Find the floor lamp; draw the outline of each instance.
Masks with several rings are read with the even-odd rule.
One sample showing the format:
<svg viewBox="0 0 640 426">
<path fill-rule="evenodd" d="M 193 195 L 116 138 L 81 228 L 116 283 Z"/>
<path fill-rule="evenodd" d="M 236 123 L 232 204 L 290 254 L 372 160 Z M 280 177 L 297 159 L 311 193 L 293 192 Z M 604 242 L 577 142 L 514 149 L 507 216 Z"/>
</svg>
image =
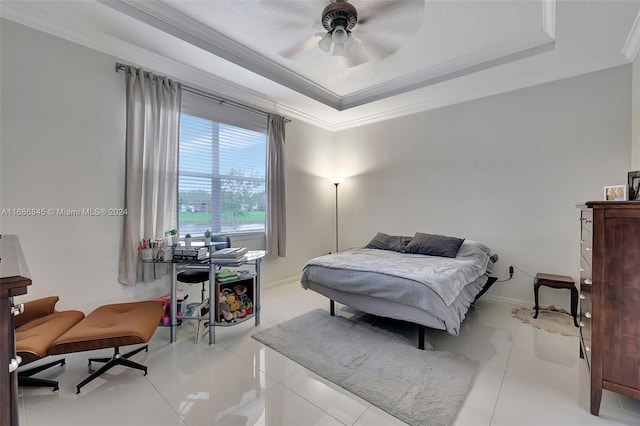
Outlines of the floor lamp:
<svg viewBox="0 0 640 426">
<path fill-rule="evenodd" d="M 341 178 L 335 177 L 330 179 L 330 180 L 335 186 L 335 250 L 336 254 L 339 251 L 338 234 L 338 187 L 340 183 L 341 183 L 343 179 Z"/>
</svg>

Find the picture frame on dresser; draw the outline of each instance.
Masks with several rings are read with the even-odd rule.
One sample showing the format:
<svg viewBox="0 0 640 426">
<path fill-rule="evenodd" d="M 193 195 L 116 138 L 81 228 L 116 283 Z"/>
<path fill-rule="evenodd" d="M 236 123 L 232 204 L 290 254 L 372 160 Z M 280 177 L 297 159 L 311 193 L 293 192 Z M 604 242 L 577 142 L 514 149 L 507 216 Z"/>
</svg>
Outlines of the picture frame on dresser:
<svg viewBox="0 0 640 426">
<path fill-rule="evenodd" d="M 627 201 L 627 185 L 614 185 L 612 186 L 605 186 L 604 189 L 603 199 L 606 201 Z"/>
<path fill-rule="evenodd" d="M 635 200 L 640 201 L 640 171 L 628 171 L 628 193 L 629 195 L 628 200 Z"/>
</svg>

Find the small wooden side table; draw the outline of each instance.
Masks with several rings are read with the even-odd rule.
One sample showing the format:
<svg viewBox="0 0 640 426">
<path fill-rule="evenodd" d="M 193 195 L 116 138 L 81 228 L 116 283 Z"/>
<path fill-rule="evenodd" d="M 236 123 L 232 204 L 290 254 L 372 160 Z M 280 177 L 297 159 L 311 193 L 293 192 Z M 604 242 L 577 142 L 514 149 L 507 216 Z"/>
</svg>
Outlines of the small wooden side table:
<svg viewBox="0 0 640 426">
<path fill-rule="evenodd" d="M 539 302 L 538 294 L 540 285 L 558 289 L 569 289 L 571 292 L 571 313 L 576 327 L 579 327 L 577 320 L 578 291 L 572 278 L 568 276 L 556 275 L 544 273 L 537 273 L 534 280 L 535 313 L 533 318 L 538 318 Z"/>
</svg>

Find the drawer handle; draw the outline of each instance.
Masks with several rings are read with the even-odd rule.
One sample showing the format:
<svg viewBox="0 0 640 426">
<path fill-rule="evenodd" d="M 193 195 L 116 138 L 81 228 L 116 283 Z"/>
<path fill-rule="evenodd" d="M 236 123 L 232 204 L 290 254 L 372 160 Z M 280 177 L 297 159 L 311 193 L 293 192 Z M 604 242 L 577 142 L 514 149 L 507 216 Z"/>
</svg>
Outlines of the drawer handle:
<svg viewBox="0 0 640 426">
<path fill-rule="evenodd" d="M 588 352 L 590 352 L 591 349 L 589 345 L 585 345 L 585 350 Z"/>
<path fill-rule="evenodd" d="M 24 304 L 19 304 L 19 305 L 11 307 L 11 312 L 13 316 L 16 316 L 22 314 L 24 311 Z"/>
<path fill-rule="evenodd" d="M 589 247 L 585 247 L 585 251 L 591 251 L 592 249 L 590 246 Z"/>
<path fill-rule="evenodd" d="M 580 244 L 582 245 L 586 242 L 584 240 L 580 240 Z"/>
<path fill-rule="evenodd" d="M 580 267 L 579 270 L 580 272 L 584 272 L 586 270 L 584 268 Z"/>
<path fill-rule="evenodd" d="M 585 323 L 582 321 L 580 321 L 579 324 L 580 327 L 585 327 Z"/>
<path fill-rule="evenodd" d="M 586 298 L 586 296 L 585 295 L 581 293 L 579 296 L 580 300 L 585 300 Z"/>
<path fill-rule="evenodd" d="M 593 317 L 592 316 L 591 313 L 587 311 L 588 312 L 585 312 L 584 316 L 589 319 Z"/>
<path fill-rule="evenodd" d="M 19 366 L 22 361 L 21 357 L 17 355 L 15 359 L 11 359 L 9 365 L 9 373 L 11 373 L 18 369 Z"/>
<path fill-rule="evenodd" d="M 584 284 L 590 285 L 592 284 L 592 280 L 588 278 L 587 278 L 585 279 L 584 280 Z"/>
</svg>

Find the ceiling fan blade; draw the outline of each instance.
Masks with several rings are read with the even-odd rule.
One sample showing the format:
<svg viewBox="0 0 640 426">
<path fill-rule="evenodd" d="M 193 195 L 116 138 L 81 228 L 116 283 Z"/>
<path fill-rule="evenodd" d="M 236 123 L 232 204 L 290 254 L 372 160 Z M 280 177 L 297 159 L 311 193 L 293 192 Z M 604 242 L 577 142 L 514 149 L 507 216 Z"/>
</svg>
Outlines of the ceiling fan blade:
<svg viewBox="0 0 640 426">
<path fill-rule="evenodd" d="M 321 39 L 323 34 L 316 33 L 287 48 L 280 52 L 281 56 L 288 59 L 295 59 L 301 56 L 309 51 L 315 47 L 320 39 Z"/>
<path fill-rule="evenodd" d="M 264 18 L 269 19 L 275 17 L 287 17 L 293 20 L 305 20 L 305 18 L 313 17 L 319 15 L 326 2 L 325 0 L 301 1 L 266 0 L 260 0 L 260 6 L 264 12 Z"/>
<path fill-rule="evenodd" d="M 379 1 L 363 2 L 358 10 L 358 26 L 364 26 L 374 22 L 376 26 L 384 25 L 397 30 L 404 28 L 408 25 L 415 27 L 416 22 L 418 25 L 415 29 L 416 31 L 423 20 L 425 5 L 425 0 L 391 0 L 387 1 Z"/>
<path fill-rule="evenodd" d="M 357 48 L 349 52 L 346 58 L 346 63 L 348 67 L 352 67 L 364 64 L 365 63 L 382 59 L 392 54 L 399 49 L 401 43 L 395 43 L 392 39 L 373 36 L 369 36 L 365 33 L 361 35 L 361 45 Z"/>
</svg>

